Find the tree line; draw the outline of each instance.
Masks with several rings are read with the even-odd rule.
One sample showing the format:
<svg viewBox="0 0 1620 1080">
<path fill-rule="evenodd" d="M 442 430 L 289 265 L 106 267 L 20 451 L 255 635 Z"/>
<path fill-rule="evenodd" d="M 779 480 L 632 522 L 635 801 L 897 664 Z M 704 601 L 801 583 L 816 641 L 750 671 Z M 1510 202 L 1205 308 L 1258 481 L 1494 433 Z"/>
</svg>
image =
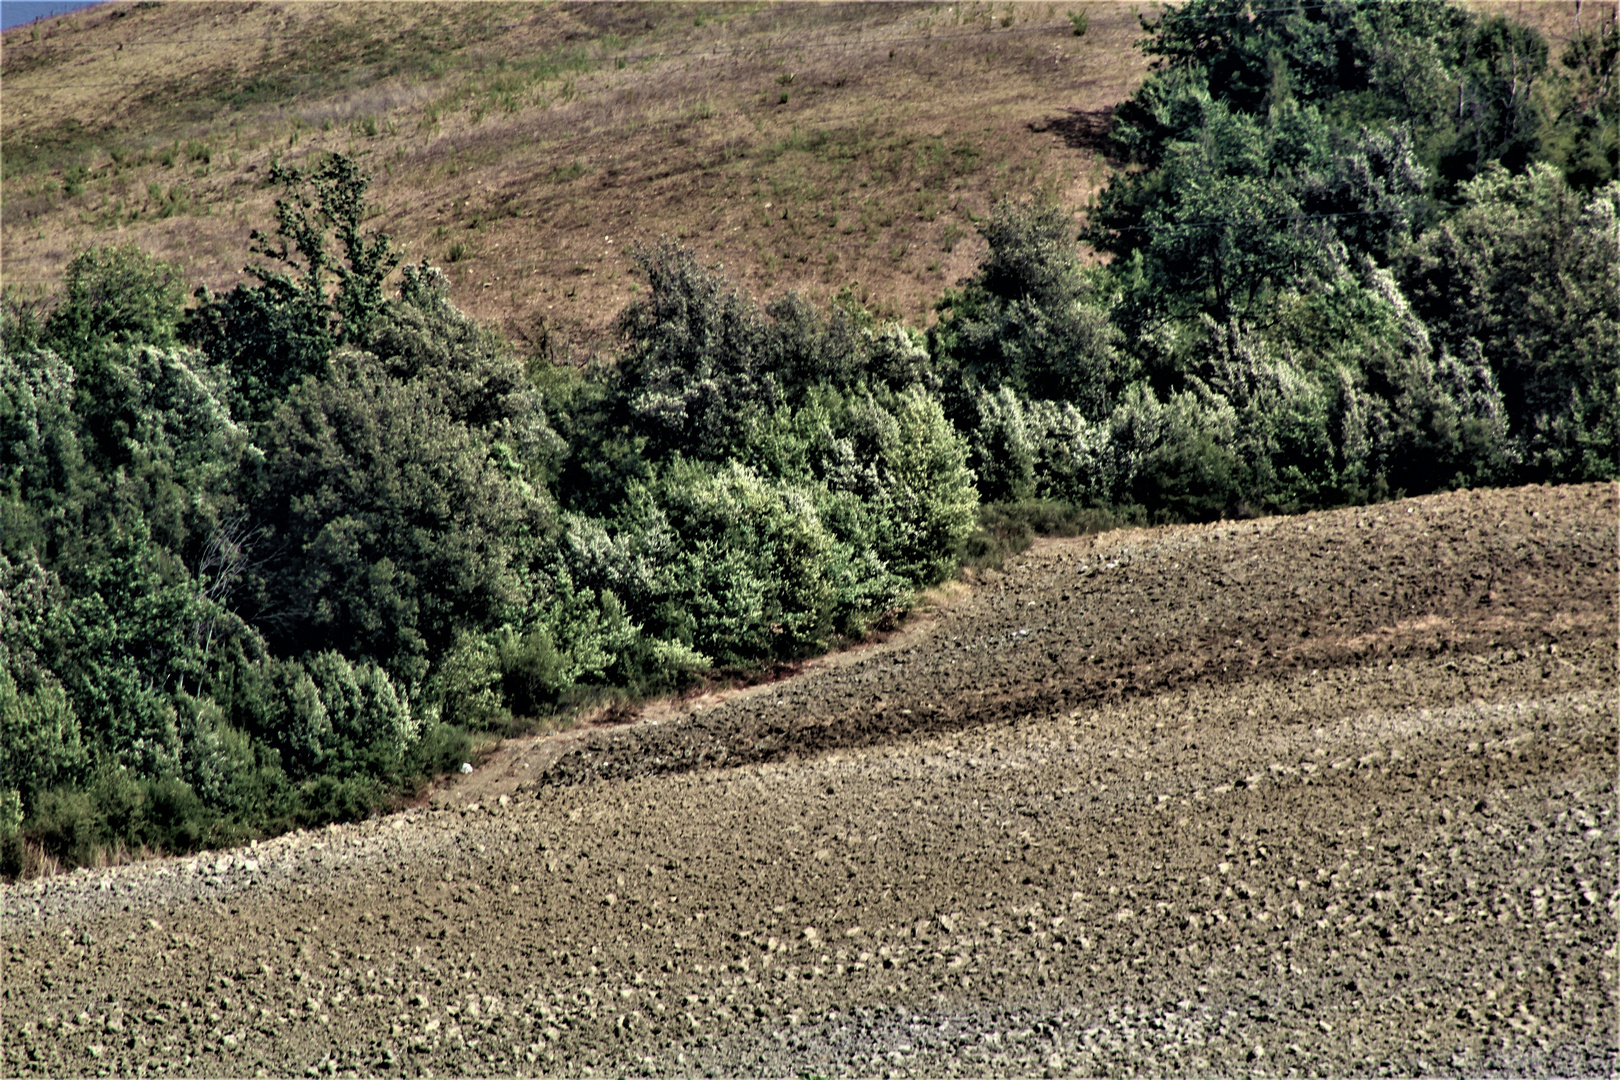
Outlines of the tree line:
<svg viewBox="0 0 1620 1080">
<path fill-rule="evenodd" d="M 1080 228 L 1061 207 L 1006 200 L 981 225 L 989 251 L 972 280 L 942 296 L 932 328 L 876 320 L 847 291 L 824 308 L 792 293 L 762 305 L 676 243 L 637 252 L 648 289 L 620 315 L 618 353 L 579 370 L 516 357 L 505 341 L 456 310 L 436 268 L 404 264 L 388 236 L 364 229 L 366 180 L 355 161 L 335 154 L 305 170 L 280 166 L 274 231 L 254 234 L 252 280 L 222 295 L 186 294 L 180 271 L 132 248 L 91 248 L 74 259 L 48 311 L 7 300 L 0 318 L 0 864 L 12 876 L 49 857 L 71 865 L 140 850 L 186 851 L 377 812 L 468 757 L 473 741 L 615 694 L 641 696 L 816 653 L 895 618 L 919 591 L 1039 530 L 1294 512 L 1471 485 L 1616 479 L 1620 437 L 1616 40 L 1613 21 L 1590 25 L 1555 61 L 1533 30 L 1435 0 L 1250 5 L 1193 0 L 1144 25 L 1156 69 L 1116 115 L 1115 150 L 1135 163 L 1110 183 Z"/>
</svg>

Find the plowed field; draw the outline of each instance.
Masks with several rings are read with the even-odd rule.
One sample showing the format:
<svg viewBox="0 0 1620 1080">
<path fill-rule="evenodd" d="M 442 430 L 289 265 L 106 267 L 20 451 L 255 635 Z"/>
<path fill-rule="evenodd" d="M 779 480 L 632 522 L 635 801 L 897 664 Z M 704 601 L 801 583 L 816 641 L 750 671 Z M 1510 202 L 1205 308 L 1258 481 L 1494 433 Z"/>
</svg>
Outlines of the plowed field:
<svg viewBox="0 0 1620 1080">
<path fill-rule="evenodd" d="M 1596 486 L 1459 493 L 1324 514 L 1049 541 L 960 591 L 888 643 L 821 663 L 793 679 L 510 750 L 426 809 L 221 854 L 70 875 L 4 888 L 4 1074 L 1085 1075 L 1613 1075 L 1617 1051 L 1616 488 Z"/>
</svg>

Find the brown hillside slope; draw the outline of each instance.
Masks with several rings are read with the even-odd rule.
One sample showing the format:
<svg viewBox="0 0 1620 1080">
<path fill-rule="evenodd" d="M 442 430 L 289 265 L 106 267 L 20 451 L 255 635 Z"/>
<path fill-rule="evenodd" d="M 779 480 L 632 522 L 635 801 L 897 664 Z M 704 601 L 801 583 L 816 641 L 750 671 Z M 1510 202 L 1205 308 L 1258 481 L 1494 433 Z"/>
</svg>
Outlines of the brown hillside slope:
<svg viewBox="0 0 1620 1080">
<path fill-rule="evenodd" d="M 269 163 L 297 163 L 326 148 L 358 154 L 375 177 L 376 226 L 451 272 L 456 303 L 534 349 L 545 340 L 600 346 L 636 284 L 625 249 L 635 241 L 676 235 L 763 296 L 798 289 L 823 300 L 852 282 L 876 309 L 921 322 L 942 291 L 973 269 L 982 246 L 973 224 L 999 196 L 1042 193 L 1081 208 L 1108 174 L 1098 141 L 1109 111 L 1143 77 L 1136 4 L 1090 4 L 1090 33 L 1075 38 L 1063 4 L 851 5 L 116 3 L 7 33 L 4 50 L 4 266 L 7 285 L 37 292 L 53 287 L 70 257 L 88 244 L 132 242 L 183 265 L 189 277 L 218 289 L 239 281 L 250 229 L 270 223 Z"/>
<path fill-rule="evenodd" d="M 29 297 L 50 292 L 73 254 L 92 244 L 133 243 L 181 264 L 190 279 L 221 290 L 241 279 L 250 229 L 271 223 L 270 162 L 298 163 L 327 148 L 358 155 L 375 177 L 376 227 L 391 232 L 414 260 L 426 258 L 450 270 L 456 303 L 530 351 L 576 356 L 611 342 L 613 321 L 637 287 L 627 245 L 671 235 L 693 245 L 761 297 L 796 288 L 822 301 L 849 285 L 877 311 L 922 323 L 942 291 L 973 270 L 983 249 L 974 223 L 999 196 L 1043 195 L 1079 212 L 1119 163 L 1105 160 L 1103 138 L 1112 109 L 1145 75 L 1138 17 L 1157 5 L 1137 2 L 916 4 L 148 3 L 121 0 L 9 31 L 1 51 L 0 277 Z M 1535 24 L 1556 43 L 1567 36 L 1580 6 L 1565 0 L 1479 0 L 1473 7 Z M 1075 38 L 1067 13 L 1088 12 L 1090 32 Z"/>
<path fill-rule="evenodd" d="M 7 995 L 0 1030 L 5 1075 L 793 1075 L 1614 1076 L 1617 1057 L 1615 619 L 1617 488 L 1612 486 L 1464 492 L 1286 519 L 1122 532 L 1043 544 L 941 608 L 928 626 L 851 660 L 702 709 L 591 736 L 489 801 L 287 837 L 244 850 L 0 886 Z"/>
</svg>

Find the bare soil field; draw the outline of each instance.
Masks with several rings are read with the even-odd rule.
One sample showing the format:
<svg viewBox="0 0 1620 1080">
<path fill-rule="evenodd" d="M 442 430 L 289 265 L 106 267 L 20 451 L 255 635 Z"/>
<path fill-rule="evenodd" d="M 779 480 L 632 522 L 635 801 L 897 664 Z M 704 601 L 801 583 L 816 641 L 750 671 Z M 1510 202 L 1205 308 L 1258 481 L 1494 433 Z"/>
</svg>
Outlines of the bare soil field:
<svg viewBox="0 0 1620 1080">
<path fill-rule="evenodd" d="M 1616 487 L 1458 493 L 1293 518 L 1121 532 L 1043 544 L 947 598 L 906 633 L 783 682 L 651 712 L 640 721 L 515 747 L 469 785 L 418 811 L 217 854 L 70 875 L 4 888 L 3 1069 L 6 1075 L 1326 1075 L 1613 1076 L 1617 1050 Z"/>
</svg>

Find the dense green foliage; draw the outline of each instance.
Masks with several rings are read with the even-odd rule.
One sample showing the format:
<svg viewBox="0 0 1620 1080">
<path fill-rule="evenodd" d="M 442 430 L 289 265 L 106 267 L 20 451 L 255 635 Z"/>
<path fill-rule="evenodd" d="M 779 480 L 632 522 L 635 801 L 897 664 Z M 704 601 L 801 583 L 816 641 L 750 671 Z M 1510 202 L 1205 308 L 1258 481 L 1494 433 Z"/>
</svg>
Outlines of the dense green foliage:
<svg viewBox="0 0 1620 1080">
<path fill-rule="evenodd" d="M 447 301 L 444 279 L 428 266 L 405 266 L 394 298 L 381 285 L 398 262 L 385 237 L 362 231 L 364 181 L 348 160 L 335 157 L 307 175 L 283 169 L 276 237 L 255 235 L 255 251 L 283 265 L 253 268 L 257 282 L 184 308 L 176 271 L 132 249 L 92 249 L 73 262 L 64 294 L 46 320 L 24 323 L 8 310 L 0 372 L 0 620 L 0 827 L 15 872 L 23 839 L 61 859 L 84 862 L 109 848 L 187 850 L 289 826 L 363 816 L 468 753 L 469 737 L 617 692 L 647 693 L 681 686 L 717 667 L 741 669 L 818 652 L 903 608 L 914 591 L 951 573 L 978 504 L 964 444 L 924 381 L 930 363 L 920 334 L 875 324 L 858 308 L 824 312 L 794 296 L 763 310 L 678 247 L 644 251 L 649 297 L 625 313 L 622 362 L 588 374 L 530 370 Z"/>
<path fill-rule="evenodd" d="M 1554 67 L 1545 42 L 1527 27 L 1436 0 L 1390 4 L 1343 0 L 1252 9 L 1236 0 L 1189 0 L 1149 23 L 1145 47 L 1159 65 L 1121 111 L 1114 137 L 1142 167 L 1115 178 L 1094 207 L 1085 237 L 1113 261 L 1092 275 L 1092 295 L 1113 297 L 1109 313 L 1147 377 L 1112 417 L 1120 479 L 1110 496 L 1188 515 L 1301 508 L 1467 484 L 1607 478 L 1616 473 L 1616 215 L 1620 170 L 1609 133 L 1618 126 L 1614 21 L 1589 23 Z"/>
<path fill-rule="evenodd" d="M 12 304 L 0 313 L 0 859 L 15 873 L 24 847 L 75 863 L 142 847 L 182 850 L 371 813 L 469 754 L 470 741 L 613 694 L 646 694 L 815 653 L 893 617 L 922 588 L 1044 532 L 1310 509 L 1467 485 L 1616 478 L 1620 453 L 1620 337 L 1613 25 L 1596 26 L 1555 61 L 1533 31 L 1435 0 L 1390 4 L 1337 0 L 1254 10 L 1233 0 L 1189 0 L 1150 23 L 1145 46 L 1162 64 L 1121 111 L 1115 137 L 1140 167 L 1114 178 L 1083 235 L 1107 260 L 1087 265 L 1066 211 L 1007 201 L 983 223 L 989 252 L 977 275 L 944 297 L 930 332 L 876 321 L 846 293 L 825 310 L 794 294 L 762 305 L 673 243 L 637 254 L 648 287 L 622 315 L 619 355 L 581 371 L 522 361 L 448 302 L 444 279 L 429 265 L 403 266 L 386 236 L 365 231 L 364 178 L 346 157 L 274 175 L 284 188 L 273 236 L 254 233 L 253 283 L 186 307 L 178 271 L 128 247 L 84 251 L 47 315 Z"/>
</svg>

